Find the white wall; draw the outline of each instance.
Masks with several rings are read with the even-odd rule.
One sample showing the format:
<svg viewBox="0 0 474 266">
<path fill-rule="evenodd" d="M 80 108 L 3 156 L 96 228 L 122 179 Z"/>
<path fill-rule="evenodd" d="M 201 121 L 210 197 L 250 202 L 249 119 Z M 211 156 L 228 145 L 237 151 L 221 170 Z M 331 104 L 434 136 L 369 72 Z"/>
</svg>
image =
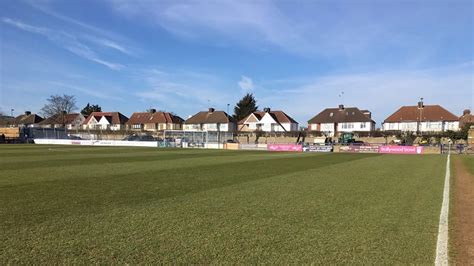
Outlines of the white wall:
<svg viewBox="0 0 474 266">
<path fill-rule="evenodd" d="M 335 128 L 334 123 L 322 123 L 321 126 L 320 131 L 325 132 L 333 132 L 336 130 L 334 130 Z"/>
<path fill-rule="evenodd" d="M 97 121 L 95 118 L 96 117 L 91 117 L 91 118 L 88 122 L 87 124 L 83 125 L 83 128 L 86 129 L 95 129 L 98 122 Z"/>
<path fill-rule="evenodd" d="M 456 131 L 462 129 L 459 126 L 459 121 L 454 121 L 450 122 L 445 122 L 444 130 L 451 130 Z"/>
<path fill-rule="evenodd" d="M 278 131 L 276 132 L 283 131 L 285 130 L 273 119 L 269 113 L 265 113 L 261 119 L 260 118 L 261 129 L 262 131 L 267 132 Z"/>
<path fill-rule="evenodd" d="M 183 126 L 183 130 L 188 131 L 202 131 L 201 128 L 200 124 L 184 124 Z"/>
<path fill-rule="evenodd" d="M 99 120 L 97 124 L 101 127 L 100 128 L 105 130 L 106 129 L 107 129 L 110 124 L 108 120 L 104 117 L 106 116 L 102 116 L 100 120 Z"/>
<path fill-rule="evenodd" d="M 320 124 L 320 131 L 325 133 L 326 135 L 330 136 L 334 136 L 334 123 L 324 123 Z M 311 129 L 317 131 L 317 124 L 311 124 L 313 125 L 313 129 Z"/>
<path fill-rule="evenodd" d="M 215 131 L 228 132 L 232 132 L 236 130 L 236 125 L 233 123 L 218 123 L 220 124 L 214 123 L 208 123 L 202 125 L 202 129 L 200 124 L 184 124 L 183 130 L 188 131 Z"/>
<path fill-rule="evenodd" d="M 298 124 L 296 123 L 284 123 L 280 124 L 276 121 L 273 118 L 269 113 L 265 113 L 265 115 L 260 120 L 259 124 L 261 124 L 261 130 L 267 132 L 278 132 L 293 131 L 297 131 L 298 129 Z"/>
<path fill-rule="evenodd" d="M 281 124 L 286 131 L 298 131 L 298 124 L 296 123 L 283 123 Z"/>
<path fill-rule="evenodd" d="M 375 127 L 374 123 L 370 122 L 352 122 L 348 123 L 338 123 L 337 126 L 336 131 L 341 132 L 351 132 L 358 131 L 367 132 L 374 131 Z M 334 127 L 335 127 L 334 123 L 324 123 L 320 124 L 320 131 L 325 133 L 326 135 L 330 136 L 334 136 Z M 317 124 L 310 124 L 310 130 L 317 130 Z"/>
<path fill-rule="evenodd" d="M 349 132 L 360 131 L 364 131 L 368 132 L 372 130 L 372 123 L 370 122 L 351 122 L 347 123 L 339 123 L 337 127 L 337 131 L 342 132 Z"/>
<path fill-rule="evenodd" d="M 123 127 L 124 129 L 124 126 L 119 124 L 113 124 L 109 126 L 110 130 L 117 131 L 122 129 Z"/>
<path fill-rule="evenodd" d="M 420 131 L 425 132 L 440 132 L 448 130 L 452 130 L 455 131 L 459 130 L 459 122 L 457 121 L 448 122 L 438 121 L 426 121 L 421 123 L 417 122 L 408 122 L 386 123 L 383 124 L 383 130 L 392 130 L 409 131 L 416 132 L 418 129 L 418 124 L 420 124 Z"/>
</svg>

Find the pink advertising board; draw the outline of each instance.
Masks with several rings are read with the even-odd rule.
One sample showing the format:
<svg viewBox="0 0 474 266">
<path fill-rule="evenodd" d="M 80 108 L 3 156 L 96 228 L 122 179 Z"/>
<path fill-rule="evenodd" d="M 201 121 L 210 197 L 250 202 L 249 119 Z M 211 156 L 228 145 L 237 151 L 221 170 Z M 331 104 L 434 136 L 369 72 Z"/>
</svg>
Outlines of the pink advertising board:
<svg viewBox="0 0 474 266">
<path fill-rule="evenodd" d="M 268 144 L 267 147 L 269 151 L 281 151 L 298 152 L 302 152 L 302 145 L 292 144 Z"/>
<path fill-rule="evenodd" d="M 423 154 L 424 148 L 423 146 L 403 146 L 389 145 L 387 146 L 380 146 L 379 149 L 379 153 L 399 154 Z"/>
</svg>

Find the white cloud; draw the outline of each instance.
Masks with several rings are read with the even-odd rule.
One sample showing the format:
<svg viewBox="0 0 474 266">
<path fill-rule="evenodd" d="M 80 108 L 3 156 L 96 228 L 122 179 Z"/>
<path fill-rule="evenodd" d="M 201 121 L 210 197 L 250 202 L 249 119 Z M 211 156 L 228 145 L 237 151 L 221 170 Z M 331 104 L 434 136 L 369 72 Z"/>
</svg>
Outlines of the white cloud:
<svg viewBox="0 0 474 266">
<path fill-rule="evenodd" d="M 2 18 L 3 22 L 10 25 L 22 30 L 33 33 L 41 35 L 47 38 L 51 41 L 74 54 L 81 57 L 91 61 L 105 66 L 111 69 L 115 70 L 119 70 L 125 67 L 121 64 L 110 62 L 99 57 L 91 48 L 80 41 L 78 39 L 75 35 L 42 27 L 39 27 L 27 24 L 20 21 L 9 18 Z"/>
<path fill-rule="evenodd" d="M 115 10 L 128 17 L 134 18 L 138 16 L 149 20 L 172 33 L 187 39 L 197 39 L 214 35 L 218 35 L 228 38 L 232 41 L 247 44 L 255 42 L 266 43 L 296 52 L 304 51 L 311 47 L 299 30 L 292 26 L 292 22 L 270 1 L 203 1 L 199 2 L 189 1 L 180 2 L 154 1 L 135 1 L 131 2 L 110 0 Z"/>
<path fill-rule="evenodd" d="M 111 92 L 108 93 L 103 90 L 99 89 L 88 89 L 81 87 L 64 83 L 63 82 L 51 81 L 52 82 L 47 82 L 60 88 L 72 89 L 81 93 L 95 97 L 107 100 L 122 100 L 122 98 Z"/>
<path fill-rule="evenodd" d="M 124 66 L 120 64 L 110 62 L 99 58 L 94 51 L 93 51 L 87 46 L 79 42 L 70 42 L 69 44 L 65 44 L 64 48 L 75 54 L 79 56 L 107 67 L 114 70 L 119 70 L 123 68 Z"/>
<path fill-rule="evenodd" d="M 122 45 L 118 43 L 111 40 L 94 36 L 90 35 L 83 35 L 81 36 L 89 41 L 107 48 L 110 48 L 120 52 L 124 54 L 131 55 L 133 55 L 131 51 L 129 49 Z"/>
<path fill-rule="evenodd" d="M 117 34 L 113 32 L 102 29 L 97 27 L 72 18 L 68 16 L 63 15 L 56 12 L 50 7 L 50 3 L 41 3 L 37 1 L 27 1 L 30 6 L 50 16 L 68 24 L 77 26 L 89 32 L 88 34 L 80 34 L 81 38 L 104 47 L 113 49 L 120 52 L 131 56 L 135 55 L 136 49 L 132 52 L 132 49 L 128 45 L 122 44 L 125 42 L 130 44 L 130 40 L 126 40 L 124 37 Z M 94 36 L 98 35 L 102 37 Z"/>
<path fill-rule="evenodd" d="M 14 26 L 20 29 L 34 33 L 41 34 L 46 36 L 53 33 L 48 29 L 39 27 L 38 27 L 26 24 L 19 21 L 8 18 L 2 18 L 2 20 L 3 22 L 12 26 Z"/>
<path fill-rule="evenodd" d="M 240 82 L 239 80 L 238 84 L 242 91 L 247 92 L 252 91 L 254 88 L 254 84 L 252 79 L 246 76 L 242 76 Z"/>
<path fill-rule="evenodd" d="M 211 106 L 220 109 L 225 108 L 226 104 L 234 102 L 233 96 L 221 89 L 220 79 L 207 73 L 202 73 L 194 71 L 171 70 L 151 68 L 139 70 L 133 77 L 143 89 L 134 94 L 139 97 L 142 101 L 154 104 L 158 104 L 160 109 L 167 109 L 173 111 L 180 111 L 187 115 L 191 115 L 200 110 L 205 110 Z"/>
<path fill-rule="evenodd" d="M 290 78 L 287 83 L 280 80 L 276 82 L 268 81 L 263 84 L 265 88 L 259 89 L 257 96 L 260 105 L 270 106 L 283 109 L 296 118 L 300 123 L 305 124 L 307 120 L 325 108 L 336 107 L 339 103 L 348 106 L 354 106 L 372 111 L 373 117 L 378 125 L 387 117 L 402 105 L 415 105 L 420 97 L 424 97 L 426 104 L 440 104 L 455 114 L 459 116 L 464 108 L 474 108 L 474 64 L 470 63 L 451 66 L 441 68 L 395 71 L 387 71 L 363 73 L 352 73 L 323 76 L 315 78 L 308 77 L 304 78 Z M 339 97 L 340 91 L 344 91 L 344 97 Z"/>
<path fill-rule="evenodd" d="M 384 62 L 383 58 L 389 58 L 406 64 L 408 60 L 414 64 L 431 59 L 435 54 L 444 54 L 446 46 L 451 47 L 451 40 L 462 37 L 464 33 L 472 31 L 472 24 L 469 1 L 453 5 L 440 1 L 426 6 L 423 1 L 413 1 L 409 5 L 401 4 L 397 1 L 373 1 L 369 4 L 364 1 L 301 1 L 296 5 L 290 1 L 278 1 L 266 0 L 254 1 L 244 0 L 194 1 L 178 0 L 174 1 L 124 0 L 107 0 L 114 10 L 134 22 L 138 21 L 154 24 L 187 41 L 199 41 L 207 45 L 222 46 L 242 45 L 253 51 L 270 51 L 279 50 L 307 57 L 329 58 L 333 62 L 343 58 L 350 58 L 355 65 L 363 61 L 372 60 L 380 64 Z M 469 50 L 469 43 L 461 45 Z M 398 15 L 403 13 L 403 19 Z"/>
</svg>

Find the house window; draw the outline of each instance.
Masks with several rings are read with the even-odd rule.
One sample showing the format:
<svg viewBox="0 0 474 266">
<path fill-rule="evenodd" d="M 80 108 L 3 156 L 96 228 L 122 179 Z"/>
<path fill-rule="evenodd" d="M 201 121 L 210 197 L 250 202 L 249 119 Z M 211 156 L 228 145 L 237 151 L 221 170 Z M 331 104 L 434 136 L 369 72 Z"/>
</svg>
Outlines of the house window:
<svg viewBox="0 0 474 266">
<path fill-rule="evenodd" d="M 133 123 L 132 128 L 136 129 L 140 129 L 141 128 L 141 124 L 134 124 Z"/>
<path fill-rule="evenodd" d="M 352 123 L 342 123 L 342 129 L 352 129 L 354 128 L 354 124 Z"/>
<path fill-rule="evenodd" d="M 366 124 L 365 123 L 361 123 L 360 126 L 361 129 L 365 129 L 366 128 Z"/>
</svg>

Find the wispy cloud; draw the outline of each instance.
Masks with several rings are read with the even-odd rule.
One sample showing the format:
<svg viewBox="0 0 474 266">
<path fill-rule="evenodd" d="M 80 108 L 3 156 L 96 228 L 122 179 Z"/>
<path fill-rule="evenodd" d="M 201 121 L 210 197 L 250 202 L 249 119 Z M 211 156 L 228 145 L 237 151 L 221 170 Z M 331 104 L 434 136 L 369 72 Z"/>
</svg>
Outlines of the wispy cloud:
<svg viewBox="0 0 474 266">
<path fill-rule="evenodd" d="M 254 84 L 252 79 L 246 76 L 242 76 L 240 82 L 239 80 L 238 84 L 242 91 L 247 92 L 252 91 L 254 88 Z"/>
<path fill-rule="evenodd" d="M 110 62 L 99 57 L 96 52 L 91 49 L 90 47 L 78 40 L 76 36 L 64 32 L 42 27 L 35 26 L 27 24 L 23 22 L 9 18 L 2 18 L 2 21 L 7 24 L 15 27 L 22 30 L 33 33 L 41 35 L 47 38 L 56 44 L 80 57 L 105 66 L 111 69 L 115 70 L 119 70 L 125 67 L 121 64 Z"/>
<path fill-rule="evenodd" d="M 123 100 L 122 98 L 113 93 L 108 93 L 103 90 L 99 89 L 86 89 L 86 88 L 73 85 L 67 84 L 63 82 L 53 81 L 48 82 L 48 83 L 57 87 L 62 88 L 73 90 L 91 96 L 102 99 L 109 100 Z"/>
<path fill-rule="evenodd" d="M 212 1 L 196 2 L 192 1 L 178 2 L 156 1 L 135 1 L 131 2 L 110 0 L 116 11 L 129 17 L 141 16 L 156 23 L 170 32 L 184 38 L 195 39 L 217 35 L 228 38 L 233 42 L 237 41 L 244 44 L 259 42 L 267 43 L 297 52 L 307 50 L 311 46 L 292 24 L 292 23 L 271 1 Z M 230 10 L 233 15 L 228 15 Z"/>
<path fill-rule="evenodd" d="M 129 55 L 133 55 L 131 51 L 127 48 L 120 44 L 111 40 L 94 36 L 90 35 L 82 35 L 82 37 L 94 43 L 105 47 L 110 48 L 125 54 Z"/>
<path fill-rule="evenodd" d="M 218 108 L 223 108 L 228 103 L 234 102 L 233 96 L 222 89 L 222 85 L 220 79 L 210 74 L 193 71 L 173 70 L 151 68 L 138 70 L 134 75 L 134 79 L 140 82 L 142 88 L 135 93 L 142 101 L 160 105 L 156 107 L 161 109 L 180 110 L 185 114 L 190 115 L 201 109 L 205 109 L 211 106 Z"/>
<path fill-rule="evenodd" d="M 424 97 L 426 104 L 441 104 L 459 116 L 463 108 L 472 108 L 474 104 L 474 66 L 471 61 L 468 63 L 442 67 L 411 70 L 398 70 L 362 73 L 350 73 L 334 75 L 320 76 L 316 78 L 289 78 L 287 83 L 279 80 L 275 83 L 269 80 L 264 84 L 264 88 L 258 90 L 257 97 L 259 104 L 285 109 L 303 123 L 323 109 L 343 104 L 371 110 L 378 125 L 389 115 L 402 105 L 414 105 L 420 97 Z M 340 98 L 341 91 L 345 94 Z"/>
<path fill-rule="evenodd" d="M 38 27 L 26 24 L 20 21 L 11 19 L 9 18 L 2 18 L 2 20 L 3 22 L 12 26 L 14 26 L 20 29 L 34 33 L 41 34 L 47 36 L 50 34 L 52 34 L 51 30 L 50 30 L 46 28 Z"/>
<path fill-rule="evenodd" d="M 98 27 L 89 24 L 84 22 L 56 12 L 51 8 L 49 4 L 44 3 L 40 3 L 37 1 L 27 1 L 30 5 L 32 7 L 44 13 L 45 14 L 69 24 L 77 26 L 89 32 L 88 34 L 81 34 L 81 37 L 89 41 L 102 46 L 113 49 L 120 52 L 131 56 L 135 56 L 137 49 L 133 48 L 133 49 L 129 46 L 130 41 L 122 36 L 114 32 L 108 31 Z M 122 43 L 128 43 L 126 45 Z"/>
<path fill-rule="evenodd" d="M 138 0 L 133 1 L 107 0 L 115 10 L 131 20 L 152 23 L 185 40 L 198 41 L 217 46 L 243 45 L 253 51 L 274 51 L 279 50 L 308 57 L 330 58 L 335 61 L 339 58 L 350 58 L 357 63 L 364 60 L 376 60 L 380 62 L 385 58 L 395 61 L 419 63 L 431 59 L 435 54 L 443 53 L 443 45 L 449 45 L 450 39 L 460 34 L 459 31 L 472 29 L 472 21 L 466 20 L 470 15 L 468 5 L 451 5 L 442 1 L 436 1 L 430 5 L 425 5 L 423 1 L 416 1 L 408 3 L 397 1 L 303 1 L 295 5 L 291 2 L 266 0 L 256 1 L 234 1 L 230 0 L 212 1 L 160 1 Z M 447 19 L 442 30 L 438 27 L 440 19 Z M 449 19 L 454 13 L 457 19 Z"/>
</svg>

